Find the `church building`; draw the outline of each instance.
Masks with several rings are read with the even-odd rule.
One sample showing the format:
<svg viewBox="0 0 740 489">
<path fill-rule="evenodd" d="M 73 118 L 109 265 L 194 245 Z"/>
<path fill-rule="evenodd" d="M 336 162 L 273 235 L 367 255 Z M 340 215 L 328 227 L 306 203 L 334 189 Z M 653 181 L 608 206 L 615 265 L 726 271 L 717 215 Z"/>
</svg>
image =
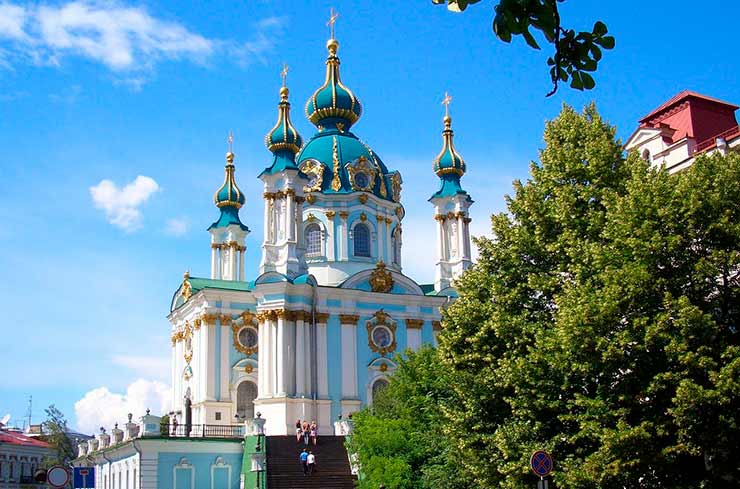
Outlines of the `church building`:
<svg viewBox="0 0 740 489">
<path fill-rule="evenodd" d="M 337 39 L 327 41 L 326 77 L 306 103 L 305 114 L 316 130 L 306 142 L 291 122 L 289 91 L 283 76 L 276 122 L 265 138 L 269 162 L 259 176 L 264 185 L 261 203 L 264 207 L 262 254 L 257 277 L 245 277 L 245 238 L 256 223 L 243 221 L 239 213 L 244 205 L 258 206 L 259 198 L 248 201 L 237 185 L 235 155 L 228 149 L 224 180 L 213 197 L 219 216 L 210 226 L 210 277 L 197 277 L 186 274 L 171 303 L 173 405 L 180 424 L 195 425 L 232 424 L 236 418 L 250 418 L 260 411 L 268 436 L 294 433 L 296 419 L 316 420 L 321 434 L 333 433 L 332 422 L 371 403 L 375 392 L 384 387 L 395 367 L 394 354 L 433 342 L 440 327 L 440 310 L 455 294 L 452 280 L 472 264 L 468 209 L 473 201 L 460 184 L 467 166 L 454 146 L 450 114 L 443 118 L 442 148 L 432 165 L 440 180 L 439 188 L 430 198 L 429 236 L 436 234 L 437 261 L 434 284 L 420 284 L 402 273 L 402 256 L 404 208 L 401 201 L 402 172 L 388 168 L 379 155 L 353 131 L 363 112 L 361 100 L 341 81 Z"/>
</svg>

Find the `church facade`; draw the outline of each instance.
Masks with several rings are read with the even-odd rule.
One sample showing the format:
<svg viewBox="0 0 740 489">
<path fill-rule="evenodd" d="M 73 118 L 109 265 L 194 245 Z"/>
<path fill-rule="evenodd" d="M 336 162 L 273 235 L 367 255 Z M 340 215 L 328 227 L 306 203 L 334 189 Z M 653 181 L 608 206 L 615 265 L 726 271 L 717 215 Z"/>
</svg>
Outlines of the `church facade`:
<svg viewBox="0 0 740 489">
<path fill-rule="evenodd" d="M 264 208 L 262 254 L 257 278 L 245 278 L 245 239 L 250 231 L 238 213 L 247 202 L 236 181 L 235 155 L 228 149 L 224 181 L 213 198 L 220 215 L 210 227 L 210 277 L 185 276 L 171 302 L 173 408 L 179 425 L 228 425 L 261 412 L 268 436 L 293 433 L 296 419 L 318 421 L 320 434 L 333 433 L 333 422 L 371 403 L 375 392 L 384 387 L 395 368 L 394 355 L 435 341 L 440 327 L 440 309 L 455 296 L 452 280 L 472 264 L 468 210 L 473 201 L 460 184 L 466 165 L 454 146 L 450 115 L 445 115 L 442 149 L 432 165 L 440 180 L 439 190 L 430 197 L 434 219 L 429 221 L 430 247 L 436 232 L 437 259 L 434 284 L 419 284 L 402 272 L 402 237 L 404 210 L 401 200 L 402 177 L 400 171 L 389 169 L 377 153 L 352 130 L 362 115 L 362 103 L 340 79 L 339 42 L 328 40 L 325 80 L 306 103 L 305 114 L 317 131 L 305 142 L 290 120 L 289 88 L 281 86 L 277 122 L 264 139 L 272 161 L 259 175 L 264 185 L 262 200 Z"/>
</svg>

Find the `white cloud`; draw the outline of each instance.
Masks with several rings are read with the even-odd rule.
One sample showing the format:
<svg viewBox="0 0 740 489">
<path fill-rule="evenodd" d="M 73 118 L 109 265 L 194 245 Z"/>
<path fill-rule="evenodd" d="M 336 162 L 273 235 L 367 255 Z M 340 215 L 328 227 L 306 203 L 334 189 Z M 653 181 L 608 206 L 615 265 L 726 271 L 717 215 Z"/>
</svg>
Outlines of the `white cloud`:
<svg viewBox="0 0 740 489">
<path fill-rule="evenodd" d="M 112 359 L 113 364 L 127 368 L 131 370 L 138 376 L 154 377 L 160 379 L 169 379 L 171 366 L 169 357 L 148 356 L 114 355 Z"/>
<path fill-rule="evenodd" d="M 140 73 L 151 71 L 156 63 L 165 60 L 187 60 L 203 64 L 216 54 L 235 55 L 241 64 L 247 64 L 253 60 L 261 60 L 264 53 L 271 50 L 283 27 L 284 18 L 270 17 L 256 22 L 251 40 L 243 41 L 208 38 L 176 22 L 153 17 L 143 6 L 129 6 L 114 0 L 75 0 L 60 4 L 43 3 L 33 7 L 25 7 L 9 3 L 0 3 L 0 62 L 8 66 L 11 55 L 17 60 L 28 60 L 39 65 L 60 65 L 64 57 L 77 56 L 101 63 L 120 77 L 127 86 L 129 78 L 135 81 L 134 86 L 139 86 L 145 78 Z"/>
<path fill-rule="evenodd" d="M 162 382 L 139 379 L 129 385 L 125 393 L 118 393 L 112 392 L 106 387 L 101 387 L 88 391 L 83 398 L 75 403 L 76 426 L 82 433 L 95 433 L 102 426 L 109 431 L 116 422 L 119 426 L 126 422 L 128 413 L 133 414 L 134 420 L 145 414 L 146 409 L 151 409 L 152 414 L 159 415 L 166 413 L 171 409 L 171 388 Z"/>
<path fill-rule="evenodd" d="M 190 228 L 190 223 L 188 219 L 184 217 L 178 217 L 170 219 L 166 222 L 165 233 L 173 236 L 180 237 L 186 235 Z"/>
<path fill-rule="evenodd" d="M 89 188 L 95 207 L 104 210 L 110 223 L 128 232 L 136 230 L 141 224 L 141 214 L 139 207 L 151 197 L 160 188 L 156 181 L 149 177 L 140 175 L 133 181 L 119 189 L 114 182 L 104 179 L 97 185 Z"/>
</svg>

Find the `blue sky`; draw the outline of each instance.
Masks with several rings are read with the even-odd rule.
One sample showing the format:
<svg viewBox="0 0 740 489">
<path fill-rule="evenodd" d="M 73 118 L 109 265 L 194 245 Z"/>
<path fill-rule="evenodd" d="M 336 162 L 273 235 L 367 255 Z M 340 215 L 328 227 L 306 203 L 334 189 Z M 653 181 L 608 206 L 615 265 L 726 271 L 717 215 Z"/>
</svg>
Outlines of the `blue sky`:
<svg viewBox="0 0 740 489">
<path fill-rule="evenodd" d="M 314 129 L 302 114 L 304 101 L 323 80 L 328 10 L 334 5 L 341 14 L 337 25 L 343 81 L 361 98 L 366 111 L 354 130 L 393 168 L 404 174 L 403 202 L 408 212 L 403 235 L 405 272 L 422 283 L 433 279 L 433 250 L 427 248 L 435 230 L 427 198 L 437 187 L 431 164 L 441 145 L 442 96 L 449 90 L 457 147 L 469 166 L 463 184 L 477 202 L 472 209 L 474 235 L 488 232 L 488 215 L 501 210 L 512 179 L 527 177 L 529 161 L 538 157 L 544 121 L 557 115 L 563 101 L 580 107 L 593 99 L 623 140 L 634 130 L 637 119 L 684 88 L 740 104 L 735 28 L 740 8 L 734 1 L 706 0 L 698 13 L 694 1 L 622 2 L 568 1 L 560 11 L 567 24 L 585 28 L 602 19 L 617 38 L 617 49 L 606 54 L 598 70 L 596 90 L 580 94 L 565 87 L 548 99 L 547 51 L 534 52 L 517 39 L 510 46 L 497 41 L 491 31 L 492 1 L 474 6 L 463 14 L 454 14 L 425 0 L 413 2 L 298 1 L 206 2 L 81 2 L 59 1 L 20 3 L 0 1 L 0 306 L 5 313 L 0 326 L 0 417 L 9 412 L 19 424 L 32 394 L 37 422 L 44 406 L 56 402 L 74 425 L 84 429 L 116 419 L 128 410 L 157 409 L 169 380 L 169 325 L 165 318 L 171 295 L 187 268 L 195 275 L 207 275 L 210 252 L 205 228 L 218 216 L 210 197 L 222 181 L 226 134 L 233 129 L 238 182 L 249 198 L 240 215 L 253 231 L 248 239 L 247 274 L 256 275 L 262 226 L 261 184 L 255 177 L 270 160 L 262 139 L 275 121 L 281 65 L 288 62 L 294 122 L 305 139 Z"/>
</svg>

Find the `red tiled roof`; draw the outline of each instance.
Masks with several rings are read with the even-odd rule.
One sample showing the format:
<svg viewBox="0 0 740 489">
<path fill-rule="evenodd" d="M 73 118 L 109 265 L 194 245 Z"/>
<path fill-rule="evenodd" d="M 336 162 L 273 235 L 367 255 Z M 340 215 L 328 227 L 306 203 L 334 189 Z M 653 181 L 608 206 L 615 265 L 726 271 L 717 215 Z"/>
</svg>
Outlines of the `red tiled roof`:
<svg viewBox="0 0 740 489">
<path fill-rule="evenodd" d="M 27 436 L 18 432 L 6 431 L 0 431 L 0 444 L 6 444 L 24 446 L 28 446 L 44 448 L 51 448 L 51 446 L 47 443 Z"/>
<path fill-rule="evenodd" d="M 687 98 L 692 97 L 711 102 L 727 106 L 735 110 L 739 108 L 737 105 L 726 102 L 712 97 L 706 96 L 690 90 L 684 90 L 676 95 L 660 106 L 652 111 L 647 115 L 638 120 L 642 123 L 664 111 L 668 108 Z"/>
</svg>

